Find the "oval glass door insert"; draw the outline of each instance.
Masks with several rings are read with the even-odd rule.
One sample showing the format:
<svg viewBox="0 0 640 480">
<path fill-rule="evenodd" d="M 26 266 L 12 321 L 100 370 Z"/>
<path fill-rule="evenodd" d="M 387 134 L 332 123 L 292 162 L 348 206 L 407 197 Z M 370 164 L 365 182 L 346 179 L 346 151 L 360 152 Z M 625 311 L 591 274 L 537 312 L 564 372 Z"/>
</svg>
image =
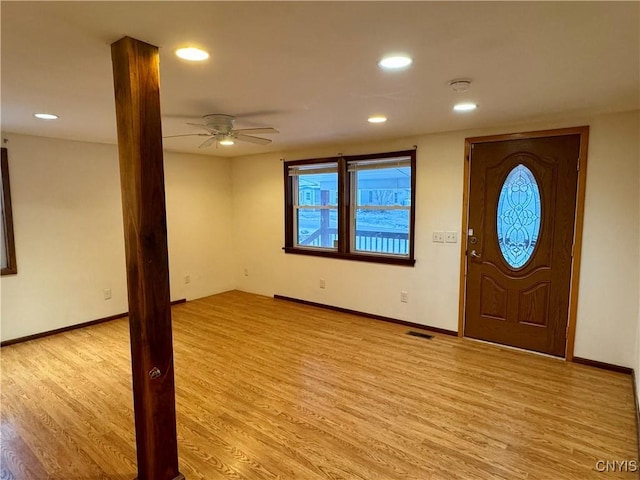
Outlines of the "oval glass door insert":
<svg viewBox="0 0 640 480">
<path fill-rule="evenodd" d="M 497 235 L 501 252 L 506 262 L 514 269 L 524 266 L 530 259 L 535 249 L 541 225 L 541 199 L 538 185 L 532 171 L 522 164 L 519 164 L 509 173 L 501 189 L 497 210 Z"/>
</svg>

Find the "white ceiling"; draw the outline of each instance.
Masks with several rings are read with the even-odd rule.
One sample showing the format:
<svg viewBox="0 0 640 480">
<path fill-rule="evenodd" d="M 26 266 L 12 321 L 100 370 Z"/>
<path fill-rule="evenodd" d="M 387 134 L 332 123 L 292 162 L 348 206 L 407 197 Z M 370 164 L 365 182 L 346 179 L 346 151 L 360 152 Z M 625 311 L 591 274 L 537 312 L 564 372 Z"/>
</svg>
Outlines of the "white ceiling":
<svg viewBox="0 0 640 480">
<path fill-rule="evenodd" d="M 512 124 L 558 118 L 562 116 L 631 110 L 640 108 L 640 3 L 636 2 L 267 2 L 1 2 L 1 89 L 2 131 L 115 144 L 116 137 L 110 44 L 125 35 L 160 46 L 161 72 L 161 100 L 164 135 L 200 132 L 185 122 L 199 122 L 202 115 L 213 113 L 237 114 L 236 128 L 271 126 L 281 131 L 267 147 L 247 144 L 197 150 L 204 138 L 192 137 L 163 140 L 166 150 L 232 156 L 283 150 L 304 146 L 395 138 L 440 131 Z M 393 73 L 380 71 L 375 63 L 385 54 L 400 51 L 408 53 L 415 59 L 411 69 Z M 202 64 L 192 64 L 174 57 L 175 48 L 192 44 L 204 46 L 212 57 Z M 450 80 L 463 77 L 474 81 L 468 93 L 455 93 L 447 86 Z M 453 104 L 463 99 L 479 103 L 478 111 L 466 114 L 452 113 Z M 384 125 L 367 124 L 368 115 L 383 112 L 390 120 Z M 61 115 L 56 122 L 36 120 L 32 113 L 45 111 Z"/>
</svg>

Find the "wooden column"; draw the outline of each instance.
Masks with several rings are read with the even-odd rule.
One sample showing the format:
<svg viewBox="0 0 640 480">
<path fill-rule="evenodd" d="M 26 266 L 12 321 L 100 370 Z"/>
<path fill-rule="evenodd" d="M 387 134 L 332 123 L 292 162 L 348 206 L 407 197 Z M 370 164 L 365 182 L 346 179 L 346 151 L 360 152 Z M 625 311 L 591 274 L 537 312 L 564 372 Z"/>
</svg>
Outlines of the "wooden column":
<svg viewBox="0 0 640 480">
<path fill-rule="evenodd" d="M 178 470 L 175 400 L 165 201 L 159 89 L 159 61 L 158 48 L 128 37 L 111 44 L 115 95 L 127 272 L 137 454 L 138 466 L 138 480 L 173 480 L 184 479 Z"/>
</svg>

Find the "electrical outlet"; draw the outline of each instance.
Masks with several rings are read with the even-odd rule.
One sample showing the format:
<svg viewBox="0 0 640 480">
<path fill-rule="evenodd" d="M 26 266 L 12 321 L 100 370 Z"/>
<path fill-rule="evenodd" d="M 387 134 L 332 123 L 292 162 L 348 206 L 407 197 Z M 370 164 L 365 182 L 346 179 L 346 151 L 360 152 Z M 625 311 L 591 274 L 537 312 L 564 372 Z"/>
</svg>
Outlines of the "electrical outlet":
<svg viewBox="0 0 640 480">
<path fill-rule="evenodd" d="M 249 276 L 249 273 L 247 268 L 244 268 L 244 275 L 245 277 Z"/>
<path fill-rule="evenodd" d="M 400 294 L 400 301 L 403 303 L 408 303 L 408 292 L 406 291 L 401 291 Z"/>
<path fill-rule="evenodd" d="M 448 243 L 457 243 L 458 235 L 457 237 L 457 232 L 453 231 L 447 231 L 449 232 L 445 232 L 445 242 Z"/>
<path fill-rule="evenodd" d="M 444 243 L 444 232 L 440 231 L 434 231 L 433 234 L 432 241 L 438 243 Z"/>
<path fill-rule="evenodd" d="M 319 286 L 321 289 L 325 289 L 326 287 L 326 283 L 324 279 L 320 279 L 319 282 Z"/>
<path fill-rule="evenodd" d="M 104 295 L 104 300 L 110 300 L 112 297 L 112 293 L 111 289 L 104 289 L 103 293 Z"/>
<path fill-rule="evenodd" d="M 190 275 L 186 275 L 184 278 L 184 282 L 185 284 L 189 284 L 191 280 L 190 277 Z"/>
</svg>

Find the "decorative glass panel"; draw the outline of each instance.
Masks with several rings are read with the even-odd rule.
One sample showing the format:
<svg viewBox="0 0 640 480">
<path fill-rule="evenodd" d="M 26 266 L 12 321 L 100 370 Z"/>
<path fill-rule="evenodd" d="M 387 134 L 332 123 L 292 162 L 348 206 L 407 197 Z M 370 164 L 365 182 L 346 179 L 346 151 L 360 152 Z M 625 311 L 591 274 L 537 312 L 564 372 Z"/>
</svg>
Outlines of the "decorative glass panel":
<svg viewBox="0 0 640 480">
<path fill-rule="evenodd" d="M 513 268 L 519 268 L 526 264 L 532 256 L 537 242 L 541 224 L 541 199 L 538 185 L 532 172 L 524 164 L 519 164 L 508 175 L 502 187 L 498 201 L 497 216 L 497 234 L 501 252 L 506 262 Z"/>
</svg>

